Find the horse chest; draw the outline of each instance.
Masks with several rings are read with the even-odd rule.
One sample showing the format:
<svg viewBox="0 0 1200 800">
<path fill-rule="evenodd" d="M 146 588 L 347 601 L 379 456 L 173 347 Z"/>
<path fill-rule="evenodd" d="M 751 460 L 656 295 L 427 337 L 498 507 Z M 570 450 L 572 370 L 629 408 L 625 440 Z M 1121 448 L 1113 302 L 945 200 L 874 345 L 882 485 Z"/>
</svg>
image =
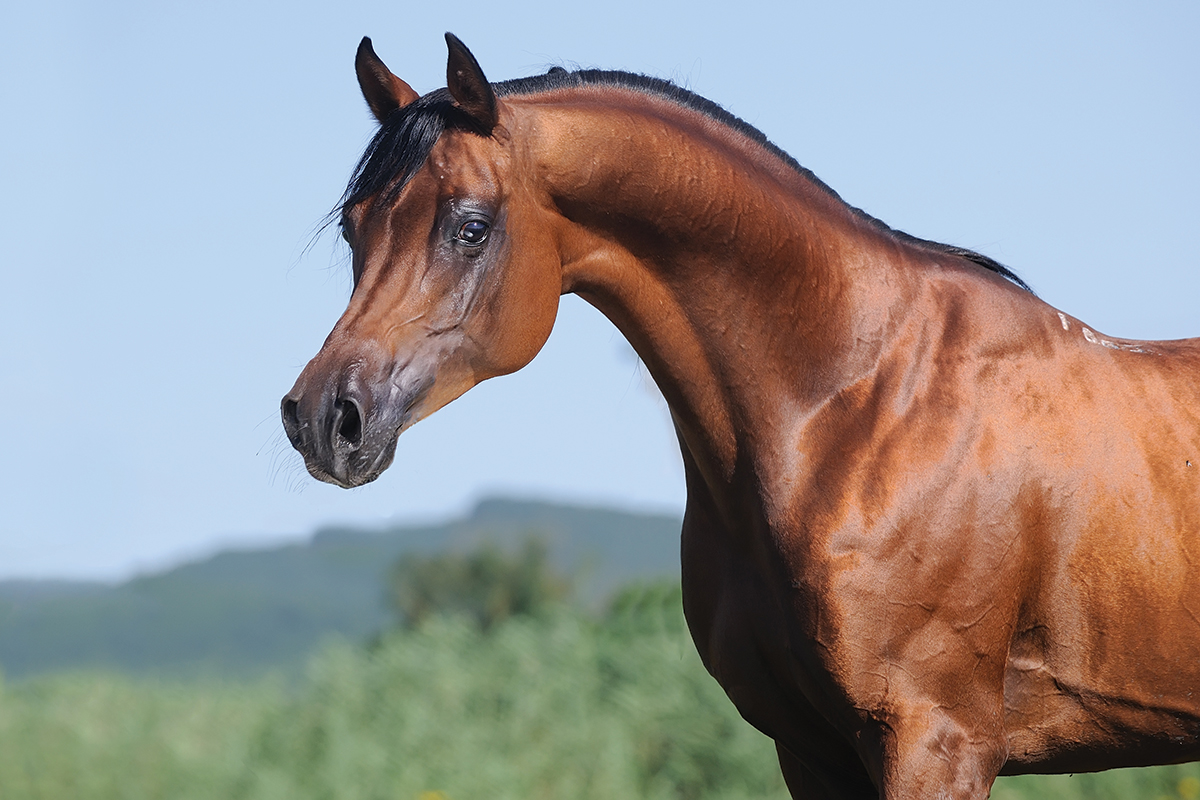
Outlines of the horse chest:
<svg viewBox="0 0 1200 800">
<path fill-rule="evenodd" d="M 828 722 L 842 693 L 822 664 L 807 616 L 796 608 L 796 598 L 804 593 L 787 566 L 787 554 L 778 550 L 762 516 L 749 516 L 744 529 L 729 531 L 708 503 L 692 494 L 683 530 L 682 554 L 684 609 L 695 644 L 704 663 L 748 721 L 773 738 L 805 748 L 833 746 L 824 741 L 836 736 L 841 742 L 855 725 L 848 717 L 838 731 Z"/>
</svg>

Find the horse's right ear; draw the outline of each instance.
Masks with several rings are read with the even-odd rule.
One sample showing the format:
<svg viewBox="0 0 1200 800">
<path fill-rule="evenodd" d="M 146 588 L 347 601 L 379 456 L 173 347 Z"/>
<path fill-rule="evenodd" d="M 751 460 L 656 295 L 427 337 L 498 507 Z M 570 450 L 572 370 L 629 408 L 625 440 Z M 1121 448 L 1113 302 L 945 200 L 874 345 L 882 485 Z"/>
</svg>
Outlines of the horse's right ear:
<svg viewBox="0 0 1200 800">
<path fill-rule="evenodd" d="M 458 38 L 448 31 L 445 35 L 448 48 L 447 87 L 454 100 L 475 122 L 489 136 L 498 123 L 497 101 L 493 90 L 474 56 Z"/>
<path fill-rule="evenodd" d="M 367 103 L 376 119 L 381 123 L 395 110 L 405 106 L 418 99 L 419 95 L 404 81 L 392 73 L 374 51 L 369 37 L 364 37 L 358 48 L 355 61 L 355 67 L 359 84 Z"/>
</svg>

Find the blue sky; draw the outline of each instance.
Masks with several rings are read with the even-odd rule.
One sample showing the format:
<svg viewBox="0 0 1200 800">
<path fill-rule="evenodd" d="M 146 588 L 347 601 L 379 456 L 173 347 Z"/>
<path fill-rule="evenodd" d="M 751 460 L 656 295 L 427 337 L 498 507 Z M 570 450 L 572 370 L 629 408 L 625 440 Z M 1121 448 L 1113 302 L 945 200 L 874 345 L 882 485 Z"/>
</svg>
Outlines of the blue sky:
<svg viewBox="0 0 1200 800">
<path fill-rule="evenodd" d="M 752 122 L 855 205 L 912 234 L 978 249 L 1015 269 L 1047 300 L 1109 335 L 1166 339 L 1200 334 L 1200 261 L 1194 251 L 1200 180 L 1200 7 L 1190 4 L 1009 3 L 989 9 L 954 3 L 678 3 L 612 2 L 582 9 L 559 3 L 478 4 L 65 2 L 52 0 L 8 9 L 0 38 L 0 410 L 6 423 L 0 473 L 0 577 L 121 577 L 233 544 L 250 545 L 303 536 L 323 522 L 435 519 L 461 513 L 483 494 L 502 493 L 667 510 L 683 508 L 682 474 L 666 410 L 614 328 L 581 301 L 566 297 L 552 342 L 525 372 L 486 383 L 404 435 L 393 468 L 375 484 L 348 492 L 309 480 L 279 433 L 278 401 L 328 332 L 348 298 L 349 274 L 335 236 L 311 239 L 374 128 L 353 78 L 353 51 L 364 34 L 393 70 L 422 92 L 444 85 L 446 29 L 461 36 L 493 80 L 528 74 L 555 64 L 622 68 L 674 79 Z"/>
</svg>

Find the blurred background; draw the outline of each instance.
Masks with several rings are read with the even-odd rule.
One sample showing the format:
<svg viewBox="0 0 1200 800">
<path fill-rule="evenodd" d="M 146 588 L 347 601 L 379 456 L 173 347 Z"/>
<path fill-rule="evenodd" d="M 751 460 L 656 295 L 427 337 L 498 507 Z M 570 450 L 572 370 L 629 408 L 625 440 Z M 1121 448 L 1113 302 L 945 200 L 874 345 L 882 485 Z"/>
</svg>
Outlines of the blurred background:
<svg viewBox="0 0 1200 800">
<path fill-rule="evenodd" d="M 666 408 L 616 329 L 581 301 L 564 297 L 556 330 L 542 354 L 523 372 L 488 382 L 402 436 L 394 466 L 376 483 L 349 492 L 311 481 L 279 431 L 278 403 L 347 303 L 351 277 L 340 238 L 318 232 L 374 128 L 354 80 L 353 51 L 364 34 L 391 68 L 421 93 L 444 85 L 444 30 L 461 36 L 494 81 L 539 72 L 553 65 L 628 69 L 674 80 L 748 120 L 856 206 L 911 234 L 976 249 L 1012 267 L 1047 301 L 1115 337 L 1174 338 L 1200 334 L 1200 274 L 1191 242 L 1200 205 L 1199 8 L 1191 3 L 1011 3 L 989 8 L 950 3 L 610 3 L 594 8 L 524 0 L 512 4 L 45 2 L 7 7 L 0 31 L 0 416 L 5 422 L 0 494 L 0 794 L 37 797 L 617 797 L 782 797 L 768 742 L 743 725 L 695 660 L 674 600 L 683 476 Z M 1001 781 L 994 796 L 1200 796 L 1192 768 L 1054 782 Z M 570 753 L 589 753 L 586 763 L 556 769 Z"/>
</svg>

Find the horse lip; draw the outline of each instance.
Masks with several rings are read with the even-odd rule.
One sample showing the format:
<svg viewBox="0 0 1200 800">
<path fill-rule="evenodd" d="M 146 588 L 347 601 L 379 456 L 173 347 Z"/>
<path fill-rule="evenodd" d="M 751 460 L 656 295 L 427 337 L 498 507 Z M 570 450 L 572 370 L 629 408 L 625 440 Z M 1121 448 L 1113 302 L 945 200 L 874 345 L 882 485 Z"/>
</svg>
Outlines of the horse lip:
<svg viewBox="0 0 1200 800">
<path fill-rule="evenodd" d="M 305 457 L 305 465 L 310 475 L 318 480 L 346 489 L 356 488 L 376 480 L 390 465 L 394 457 L 396 440 L 394 436 L 390 441 L 381 447 L 372 460 L 364 469 L 351 463 L 350 457 L 343 455 L 336 455 L 328 469 Z"/>
<path fill-rule="evenodd" d="M 357 484 L 348 482 L 319 467 L 306 459 L 305 465 L 310 475 L 317 480 L 337 486 L 344 489 L 354 488 Z"/>
</svg>

